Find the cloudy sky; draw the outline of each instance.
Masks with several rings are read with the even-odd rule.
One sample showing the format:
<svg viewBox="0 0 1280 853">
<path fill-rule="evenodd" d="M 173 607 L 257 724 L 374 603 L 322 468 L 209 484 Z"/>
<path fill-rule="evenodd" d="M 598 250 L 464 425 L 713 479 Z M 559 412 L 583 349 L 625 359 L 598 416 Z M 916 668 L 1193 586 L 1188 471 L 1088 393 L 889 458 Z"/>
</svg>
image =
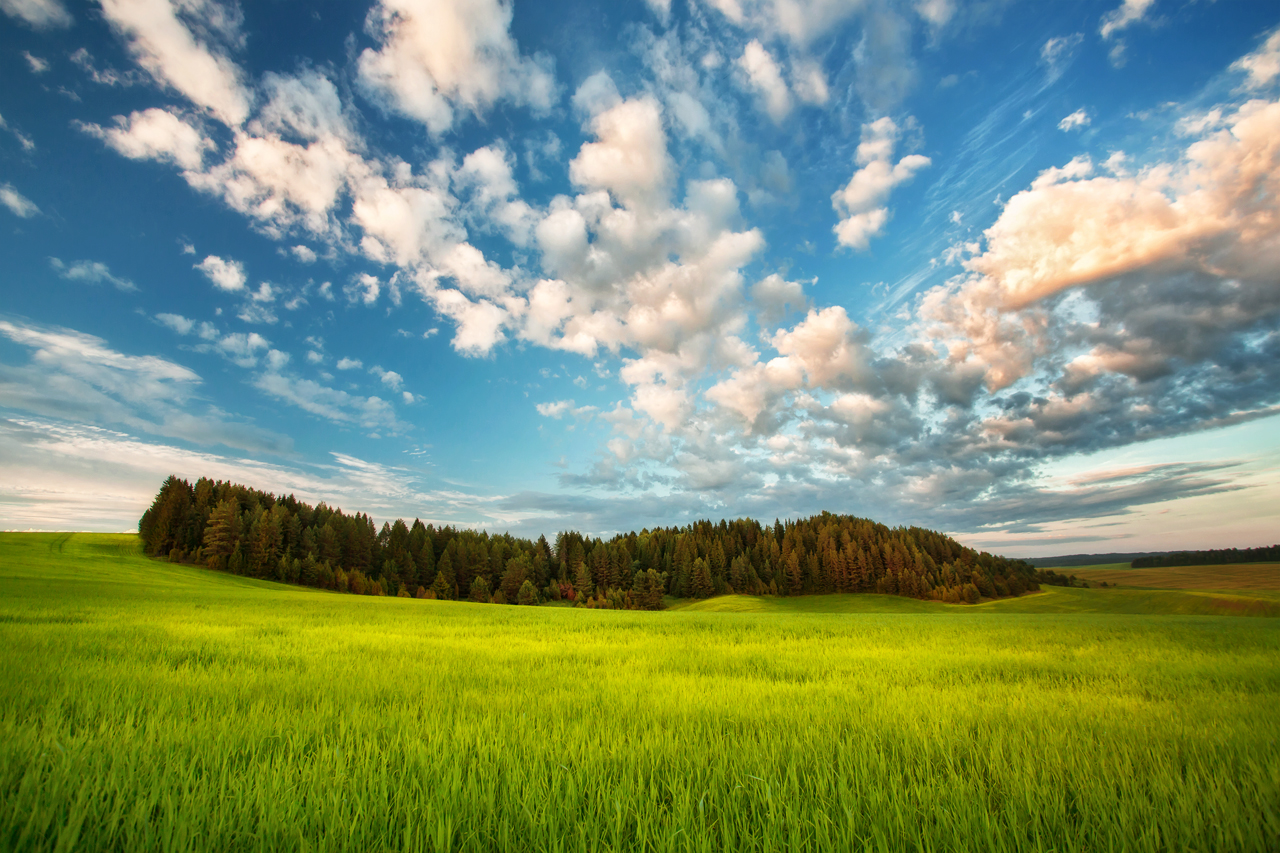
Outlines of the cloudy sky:
<svg viewBox="0 0 1280 853">
<path fill-rule="evenodd" d="M 0 528 L 129 530 L 165 475 L 213 476 L 367 512 L 533 534 L 571 527 L 598 534 L 707 517 L 791 517 L 826 510 L 943 529 L 971 544 L 1012 555 L 1271 544 L 1280 513 L 1280 6 L 1267 1 L 651 0 L 627 3 L 443 0 L 325 3 L 198 0 L 0 0 Z"/>
</svg>

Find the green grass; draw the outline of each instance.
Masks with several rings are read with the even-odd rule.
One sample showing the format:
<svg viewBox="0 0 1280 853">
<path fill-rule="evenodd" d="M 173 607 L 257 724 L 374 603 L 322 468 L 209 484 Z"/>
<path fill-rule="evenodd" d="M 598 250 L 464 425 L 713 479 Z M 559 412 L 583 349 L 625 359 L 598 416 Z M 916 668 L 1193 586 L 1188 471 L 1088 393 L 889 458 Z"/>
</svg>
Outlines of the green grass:
<svg viewBox="0 0 1280 853">
<path fill-rule="evenodd" d="M 703 601 L 722 610 L 642 613 L 511 607 L 343 596 L 255 581 L 145 560 L 125 536 L 0 534 L 0 849 L 9 850 L 946 850 L 1269 850 L 1280 835 L 1280 620 L 1157 613 L 1186 603 L 1150 591 L 1062 590 L 963 609 L 868 596 L 841 612 L 799 612 L 823 606 L 819 599 Z"/>
</svg>

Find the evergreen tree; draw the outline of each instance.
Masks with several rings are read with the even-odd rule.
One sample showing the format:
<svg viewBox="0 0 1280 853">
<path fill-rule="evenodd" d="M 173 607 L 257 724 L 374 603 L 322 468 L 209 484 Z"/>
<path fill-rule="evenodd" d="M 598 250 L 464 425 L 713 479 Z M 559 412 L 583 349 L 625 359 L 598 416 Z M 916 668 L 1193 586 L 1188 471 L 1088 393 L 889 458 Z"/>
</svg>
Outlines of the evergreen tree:
<svg viewBox="0 0 1280 853">
<path fill-rule="evenodd" d="M 713 585 L 707 561 L 702 558 L 698 558 L 694 561 L 692 583 L 692 594 L 698 598 L 706 598 L 711 596 L 713 592 Z"/>
<path fill-rule="evenodd" d="M 529 580 L 524 580 L 518 590 L 517 604 L 522 605 L 536 605 L 539 603 L 537 590 L 533 583 Z"/>
<path fill-rule="evenodd" d="M 484 603 L 489 603 L 491 594 L 488 583 L 484 577 L 478 575 L 474 579 L 470 587 L 470 600 L 475 602 Z"/>
</svg>

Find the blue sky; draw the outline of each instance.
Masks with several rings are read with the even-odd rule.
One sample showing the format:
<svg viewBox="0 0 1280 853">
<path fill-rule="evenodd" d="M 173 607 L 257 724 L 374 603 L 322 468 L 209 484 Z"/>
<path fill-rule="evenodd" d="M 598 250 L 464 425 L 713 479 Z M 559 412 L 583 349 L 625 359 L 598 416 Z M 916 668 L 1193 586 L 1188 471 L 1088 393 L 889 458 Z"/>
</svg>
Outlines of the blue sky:
<svg viewBox="0 0 1280 853">
<path fill-rule="evenodd" d="M 192 0 L 0 0 L 0 470 L 0 528 L 129 529 L 166 474 L 219 477 L 363 511 L 536 535 L 570 527 L 597 534 L 710 517 L 791 517 L 827 510 L 943 529 L 973 545 L 1014 555 L 1271 544 L 1280 494 L 1280 7 L 1260 2 L 965 3 L 958 0 L 651 0 L 626 4 L 403 0 L 358 4 Z"/>
</svg>

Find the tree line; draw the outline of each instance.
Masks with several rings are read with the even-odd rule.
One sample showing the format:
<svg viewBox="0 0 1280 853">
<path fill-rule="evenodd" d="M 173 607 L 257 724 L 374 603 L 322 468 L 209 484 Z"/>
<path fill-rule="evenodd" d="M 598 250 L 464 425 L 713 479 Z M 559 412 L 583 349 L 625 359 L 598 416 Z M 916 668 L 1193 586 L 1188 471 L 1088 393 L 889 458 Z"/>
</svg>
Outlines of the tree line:
<svg viewBox="0 0 1280 853">
<path fill-rule="evenodd" d="M 1235 548 L 1203 551 L 1187 551 L 1148 556 L 1137 558 L 1131 562 L 1131 568 L 1141 568 L 1229 564 L 1280 561 L 1280 544 L 1267 547 L 1240 549 Z"/>
<path fill-rule="evenodd" d="M 231 573 L 344 592 L 529 605 L 565 599 L 580 606 L 622 609 L 660 609 L 665 596 L 700 599 L 720 594 L 784 595 L 868 592 L 963 604 L 1038 590 L 1037 573 L 1029 563 L 975 551 L 938 532 L 915 527 L 892 528 L 866 519 L 825 513 L 806 519 L 765 524 L 751 519 L 700 521 L 681 527 L 644 529 L 603 539 L 568 531 L 534 540 L 462 528 L 397 520 L 378 527 L 366 513 L 349 514 L 323 503 L 312 506 L 289 495 L 280 497 L 240 485 L 201 477 L 195 484 L 171 475 L 139 522 L 139 534 L 147 554 Z"/>
</svg>

